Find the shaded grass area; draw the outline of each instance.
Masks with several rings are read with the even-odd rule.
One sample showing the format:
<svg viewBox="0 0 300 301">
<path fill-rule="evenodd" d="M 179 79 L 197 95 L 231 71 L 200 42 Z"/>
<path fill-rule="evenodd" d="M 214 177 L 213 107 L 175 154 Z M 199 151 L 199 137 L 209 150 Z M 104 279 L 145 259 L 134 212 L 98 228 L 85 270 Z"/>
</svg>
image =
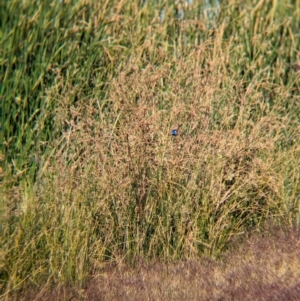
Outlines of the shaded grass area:
<svg viewBox="0 0 300 301">
<path fill-rule="evenodd" d="M 46 286 L 40 291 L 27 289 L 22 297 L 18 299 L 23 301 L 30 300 L 133 300 L 219 300 L 255 300 L 259 301 L 280 300 L 294 301 L 299 300 L 300 290 L 300 236 L 298 231 L 282 227 L 280 228 L 275 227 L 232 243 L 229 251 L 222 256 L 221 260 L 216 261 L 209 258 L 166 263 L 147 263 L 143 261 L 136 262 L 134 268 L 121 263 L 117 267 L 109 266 L 103 268 L 101 273 L 88 280 L 81 289 L 64 286 L 52 288 Z"/>
</svg>

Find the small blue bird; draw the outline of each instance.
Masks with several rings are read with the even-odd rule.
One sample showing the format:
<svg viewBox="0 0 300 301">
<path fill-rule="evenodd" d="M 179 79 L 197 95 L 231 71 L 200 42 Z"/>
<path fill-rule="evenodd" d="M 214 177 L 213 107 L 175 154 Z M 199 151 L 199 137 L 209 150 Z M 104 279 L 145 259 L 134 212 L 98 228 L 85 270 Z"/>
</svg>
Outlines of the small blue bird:
<svg viewBox="0 0 300 301">
<path fill-rule="evenodd" d="M 171 132 L 172 137 L 173 136 L 177 136 L 178 134 L 178 130 L 176 129 L 172 129 Z"/>
<path fill-rule="evenodd" d="M 172 136 L 177 136 L 178 134 L 179 129 L 181 125 L 181 123 L 177 128 L 171 129 L 171 133 L 170 131 L 171 135 Z"/>
</svg>

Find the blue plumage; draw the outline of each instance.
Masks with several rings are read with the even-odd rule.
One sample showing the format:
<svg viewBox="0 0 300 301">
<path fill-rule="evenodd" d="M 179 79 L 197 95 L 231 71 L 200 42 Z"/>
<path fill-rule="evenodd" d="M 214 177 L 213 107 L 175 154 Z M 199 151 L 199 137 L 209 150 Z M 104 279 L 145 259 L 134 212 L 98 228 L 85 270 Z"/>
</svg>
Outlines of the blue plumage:
<svg viewBox="0 0 300 301">
<path fill-rule="evenodd" d="M 177 136 L 178 134 L 178 130 L 176 129 L 172 129 L 171 132 L 172 137 L 173 136 Z"/>
</svg>

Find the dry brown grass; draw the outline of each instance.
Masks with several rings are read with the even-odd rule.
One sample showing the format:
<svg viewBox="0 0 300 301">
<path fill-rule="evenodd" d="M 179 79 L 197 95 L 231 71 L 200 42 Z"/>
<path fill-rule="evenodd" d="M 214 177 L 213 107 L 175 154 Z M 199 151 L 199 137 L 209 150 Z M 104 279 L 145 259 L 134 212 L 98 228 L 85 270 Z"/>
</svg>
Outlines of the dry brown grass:
<svg viewBox="0 0 300 301">
<path fill-rule="evenodd" d="M 226 1 L 212 11 L 207 11 L 206 1 L 194 1 L 190 4 L 180 1 L 173 5 L 170 1 L 105 1 L 84 1 L 77 1 L 7 2 L 0 11 L 4 46 L 1 67 L 5 78 L 0 85 L 3 100 L 1 125 L 3 129 L 3 171 L 0 175 L 0 296 L 9 300 L 14 293 L 30 287 L 45 287 L 40 296 L 67 299 L 82 293 L 82 298 L 116 298 L 120 293 L 135 298 L 152 298 L 198 298 L 199 287 L 206 298 L 222 298 L 222 291 L 237 296 L 241 287 L 238 281 L 245 276 L 247 263 L 240 259 L 241 269 L 227 269 L 236 265 L 228 259 L 225 265 L 211 260 L 206 264 L 202 258 L 218 258 L 233 240 L 261 227 L 270 219 L 274 224 L 299 225 L 299 170 L 300 166 L 299 73 L 291 68 L 299 48 L 299 7 L 285 1 Z M 134 262 L 141 257 L 143 262 L 154 261 L 155 265 L 137 264 L 136 270 L 119 264 Z M 89 283 L 88 276 L 102 270 L 112 281 L 95 277 Z M 251 267 L 256 278 L 266 275 L 255 262 Z M 241 291 L 257 292 L 256 281 L 249 282 Z M 115 263 L 124 277 L 114 269 L 103 270 L 103 266 Z M 169 131 L 180 126 L 179 135 L 174 138 Z M 53 295 L 49 294 L 50 285 L 59 287 Z M 269 275 L 263 286 L 273 285 Z M 195 280 L 189 278 L 189 269 L 194 271 Z M 201 276 L 206 274 L 212 277 L 203 282 Z M 87 289 L 79 292 L 76 288 L 86 285 Z M 275 282 L 279 293 L 282 281 Z M 107 294 L 98 287 L 101 282 Z M 229 278 L 234 280 L 231 291 Z M 169 265 L 156 263 L 174 262 Z"/>
<path fill-rule="evenodd" d="M 153 291 L 153 298 L 198 298 L 197 292 L 202 289 L 208 301 L 212 292 L 223 292 L 229 289 L 227 275 L 233 272 L 237 282 L 245 269 L 244 262 L 238 271 L 220 272 L 222 265 L 211 263 L 209 268 L 202 270 L 203 262 L 191 261 L 203 256 L 215 258 L 225 250 L 231 240 L 263 225 L 266 220 L 295 224 L 299 213 L 298 184 L 299 147 L 297 143 L 299 135 L 298 119 L 287 118 L 286 106 L 297 106 L 296 102 L 290 103 L 284 86 L 273 85 L 254 81 L 245 89 L 242 81 L 221 77 L 219 69 L 207 66 L 203 68 L 196 64 L 206 49 L 193 51 L 187 58 L 169 64 L 157 66 L 148 63 L 143 69 L 140 62 L 130 62 L 119 70 L 118 76 L 113 80 L 105 101 L 100 104 L 97 98 L 82 97 L 78 90 L 78 102 L 70 107 L 69 98 L 74 92 L 70 86 L 65 94 L 57 95 L 59 102 L 55 122 L 63 128 L 62 135 L 50 147 L 49 157 L 43 156 L 34 187 L 23 181 L 7 197 L 6 204 L 10 209 L 4 230 L 9 233 L 9 223 L 18 226 L 11 236 L 6 236 L 5 259 L 2 266 L 7 281 L 2 289 L 7 298 L 27 283 L 41 287 L 48 283 L 58 283 L 65 293 L 65 283 L 88 283 L 92 294 L 103 296 L 104 292 L 96 290 L 98 284 L 91 285 L 86 281 L 92 271 L 97 271 L 109 262 L 130 262 L 137 258 L 165 262 L 187 260 L 180 264 L 143 266 L 136 270 L 124 269 L 130 279 L 135 272 L 145 277 L 150 288 L 138 290 L 140 279 L 128 288 L 130 298 L 146 299 L 156 281 L 161 287 L 159 292 Z M 110 282 L 104 283 L 107 291 L 111 291 L 111 300 L 118 297 L 119 283 L 131 281 L 108 271 Z M 213 290 L 210 282 L 196 282 L 211 269 L 217 272 L 221 280 Z M 271 91 L 276 90 L 277 95 L 271 107 L 261 91 L 262 85 Z M 185 265 L 195 267 L 197 277 L 192 281 L 185 275 L 190 273 Z M 179 136 L 172 137 L 169 130 L 180 125 Z M 182 283 L 182 290 L 167 290 L 169 281 L 172 288 Z M 168 272 L 166 282 L 156 280 Z M 236 291 L 230 291 L 236 295 L 241 286 L 236 282 Z M 258 267 L 254 264 L 253 273 L 259 275 Z M 174 283 L 170 282 L 182 269 Z"/>
<path fill-rule="evenodd" d="M 285 228 L 272 227 L 262 232 L 232 243 L 230 251 L 219 260 L 214 260 L 207 258 L 168 263 L 147 263 L 138 260 L 133 268 L 123 264 L 115 266 L 109 265 L 103 268 L 101 272 L 88 280 L 85 286 L 79 289 L 66 286 L 60 287 L 54 287 L 50 290 L 46 285 L 43 291 L 27 290 L 25 295 L 18 300 L 22 301 L 33 300 L 48 301 L 61 300 L 87 300 L 91 301 L 108 300 L 140 300 L 198 300 L 217 301 L 242 300 L 271 301 L 278 300 L 295 301 L 300 299 L 300 235 L 298 231 Z"/>
<path fill-rule="evenodd" d="M 72 198 L 87 205 L 96 222 L 95 226 L 105 236 L 103 243 L 113 258 L 122 254 L 151 257 L 159 256 L 163 258 L 194 257 L 200 252 L 209 255 L 217 255 L 232 236 L 258 224 L 272 213 L 274 219 L 285 215 L 284 184 L 279 172 L 285 159 L 277 152 L 283 139 L 282 133 L 291 121 L 278 115 L 278 110 L 282 110 L 281 104 L 283 93 L 278 87 L 278 104 L 271 108 L 263 99 L 259 89 L 243 89 L 242 83 L 236 82 L 229 84 L 224 88 L 218 80 L 218 70 L 197 67 L 198 50 L 193 55 L 172 65 L 155 67 L 149 64 L 142 70 L 138 64 L 131 63 L 120 71 L 119 76 L 111 82 L 110 94 L 100 108 L 97 99 L 84 99 L 71 108 L 63 104 L 59 110 L 60 122 L 66 122 L 67 126 L 48 171 L 53 170 L 57 198 L 62 199 Z M 175 137 L 170 136 L 170 129 L 180 126 L 179 135 Z M 297 154 L 292 148 L 290 154 Z M 47 181 L 45 187 L 51 187 Z"/>
</svg>

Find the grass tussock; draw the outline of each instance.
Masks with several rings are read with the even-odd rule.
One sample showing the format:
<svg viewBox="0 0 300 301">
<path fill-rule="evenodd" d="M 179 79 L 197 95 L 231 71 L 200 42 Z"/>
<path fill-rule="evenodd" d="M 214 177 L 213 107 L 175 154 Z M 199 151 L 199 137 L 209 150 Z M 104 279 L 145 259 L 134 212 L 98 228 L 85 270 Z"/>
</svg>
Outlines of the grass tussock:
<svg viewBox="0 0 300 301">
<path fill-rule="evenodd" d="M 157 262 L 184 261 L 201 270 L 199 261 L 203 256 L 215 261 L 228 249 L 229 243 L 251 231 L 259 231 L 270 219 L 274 225 L 288 224 L 291 228 L 299 225 L 299 192 L 300 140 L 299 74 L 295 68 L 299 45 L 299 6 L 283 1 L 261 1 L 257 4 L 249 0 L 242 4 L 238 1 L 213 5 L 208 9 L 203 1 L 168 4 L 159 2 L 137 1 L 108 2 L 78 1 L 36 2 L 32 4 L 17 1 L 1 4 L 0 58 L 1 136 L 3 142 L 0 159 L 0 234 L 0 292 L 7 300 L 27 286 L 48 288 L 52 285 L 82 287 L 108 263 L 131 265 L 137 258 Z M 228 271 L 224 271 L 220 285 L 226 292 Z M 152 268 L 144 267 L 141 271 L 151 278 Z M 175 129 L 179 135 L 170 135 Z M 159 267 L 164 274 L 165 265 Z"/>
<path fill-rule="evenodd" d="M 214 75 L 207 75 L 198 67 L 190 68 L 188 60 L 178 65 L 181 75 L 180 80 L 165 67 L 156 68 L 149 66 L 143 71 L 123 70 L 119 78 L 112 82 L 108 121 L 92 116 L 97 113 L 97 99 L 73 108 L 74 119 L 64 138 L 55 161 L 60 174 L 57 181 L 71 185 L 72 195 L 86 194 L 91 188 L 95 190 L 93 194 L 89 193 L 84 204 L 92 204 L 100 229 L 108 224 L 112 226 L 102 232 L 106 239 L 112 238 L 109 248 L 115 254 L 121 253 L 141 256 L 184 257 L 194 256 L 200 251 L 206 254 L 218 254 L 231 235 L 257 225 L 272 214 L 274 218 L 285 213 L 285 204 L 281 202 L 284 183 L 277 173 L 284 160 L 278 153 L 285 123 L 277 117 L 276 106 L 271 112 L 266 105 L 260 117 L 256 116 L 254 121 L 248 118 L 251 111 L 258 104 L 259 93 L 244 91 L 243 100 L 234 99 L 234 89 L 227 88 L 226 93 L 213 84 Z M 180 126 L 179 135 L 175 137 L 170 136 L 170 129 Z M 169 90 L 167 94 L 161 93 L 165 89 Z M 64 184 L 63 191 L 68 193 Z"/>
</svg>

